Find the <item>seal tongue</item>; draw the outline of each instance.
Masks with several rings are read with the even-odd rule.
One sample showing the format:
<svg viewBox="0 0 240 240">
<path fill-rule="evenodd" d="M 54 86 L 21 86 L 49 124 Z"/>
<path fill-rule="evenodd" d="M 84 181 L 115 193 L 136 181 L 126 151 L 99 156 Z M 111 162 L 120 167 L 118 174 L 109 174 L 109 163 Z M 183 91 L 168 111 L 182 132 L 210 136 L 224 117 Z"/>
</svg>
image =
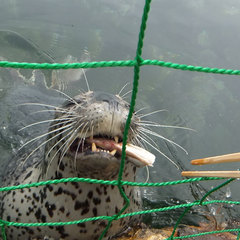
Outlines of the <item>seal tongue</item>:
<svg viewBox="0 0 240 240">
<path fill-rule="evenodd" d="M 140 147 L 128 143 L 126 146 L 126 156 L 130 157 L 131 161 L 132 159 L 134 163 L 141 166 L 153 166 L 153 164 L 155 160 L 155 155 L 154 155 L 148 151 Z M 97 145 L 96 146 L 100 147 L 106 150 L 112 151 L 116 150 L 118 153 L 122 154 L 122 143 L 118 143 L 112 140 L 105 139 L 101 138 L 96 138 L 92 139 L 89 139 L 88 141 L 93 144 L 93 143 Z"/>
</svg>

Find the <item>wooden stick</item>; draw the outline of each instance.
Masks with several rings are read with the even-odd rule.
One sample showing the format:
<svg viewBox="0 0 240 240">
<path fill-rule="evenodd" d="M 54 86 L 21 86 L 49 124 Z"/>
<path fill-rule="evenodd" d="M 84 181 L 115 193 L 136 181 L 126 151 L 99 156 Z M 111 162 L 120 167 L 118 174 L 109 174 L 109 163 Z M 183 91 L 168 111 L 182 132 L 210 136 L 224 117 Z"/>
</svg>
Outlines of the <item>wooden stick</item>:
<svg viewBox="0 0 240 240">
<path fill-rule="evenodd" d="M 231 153 L 233 154 L 229 154 L 217 156 L 205 158 L 192 160 L 191 163 L 193 165 L 198 165 L 211 164 L 224 163 L 235 162 L 239 162 L 240 160 L 240 153 Z"/>
<path fill-rule="evenodd" d="M 182 176 L 195 177 L 218 177 L 235 178 L 240 178 L 240 171 L 184 171 L 180 174 L 182 174 Z"/>
</svg>

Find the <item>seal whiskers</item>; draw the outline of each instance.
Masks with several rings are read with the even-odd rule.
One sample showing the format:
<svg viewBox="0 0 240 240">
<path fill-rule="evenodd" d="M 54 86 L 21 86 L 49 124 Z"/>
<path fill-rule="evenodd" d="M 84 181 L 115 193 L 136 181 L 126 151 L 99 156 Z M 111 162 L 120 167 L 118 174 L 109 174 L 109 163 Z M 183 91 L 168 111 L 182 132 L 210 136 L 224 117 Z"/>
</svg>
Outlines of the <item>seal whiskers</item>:
<svg viewBox="0 0 240 240">
<path fill-rule="evenodd" d="M 55 111 L 55 118 L 32 123 L 22 128 L 22 130 L 42 124 L 50 124 L 49 131 L 27 141 L 22 145 L 21 149 L 34 143 L 38 145 L 27 155 L 21 166 L 11 174 L 11 181 L 5 181 L 9 185 L 14 185 L 54 179 L 75 177 L 108 180 L 117 180 L 121 159 L 123 134 L 129 110 L 129 105 L 121 96 L 100 92 L 87 91 L 72 98 L 65 93 L 59 92 L 68 100 L 60 107 L 46 104 L 30 103 L 24 105 L 48 107 L 50 112 Z M 2 207 L 1 218 L 8 221 L 27 222 L 65 222 L 99 216 L 111 216 L 117 214 L 123 207 L 125 202 L 116 186 L 79 182 L 72 183 L 68 182 L 55 185 L 48 185 L 35 188 L 10 191 L 2 195 Z M 126 149 L 126 161 L 123 176 L 124 181 L 135 181 L 137 168 L 154 165 L 155 156 L 142 148 L 147 144 L 165 156 L 158 148 L 152 137 L 157 137 L 165 140 L 167 139 L 149 129 L 153 127 L 161 127 L 155 123 L 141 120 L 147 115 L 138 115 L 134 113 L 131 121 Z M 97 240 L 107 225 L 106 219 L 74 225 L 43 227 L 18 228 L 12 226 L 7 228 L 7 239 L 20 240 L 37 238 L 42 239 L 46 236 L 56 239 L 73 240 L 78 239 Z M 129 198 L 131 203 L 126 212 L 140 211 L 141 203 L 139 189 L 128 186 L 123 186 L 124 191 Z M 105 237 L 110 239 L 130 225 L 133 219 L 129 217 L 113 221 L 111 226 Z M 43 157 L 37 153 L 44 147 Z M 37 143 L 43 138 L 43 142 Z M 167 141 L 172 144 L 171 140 Z"/>
</svg>

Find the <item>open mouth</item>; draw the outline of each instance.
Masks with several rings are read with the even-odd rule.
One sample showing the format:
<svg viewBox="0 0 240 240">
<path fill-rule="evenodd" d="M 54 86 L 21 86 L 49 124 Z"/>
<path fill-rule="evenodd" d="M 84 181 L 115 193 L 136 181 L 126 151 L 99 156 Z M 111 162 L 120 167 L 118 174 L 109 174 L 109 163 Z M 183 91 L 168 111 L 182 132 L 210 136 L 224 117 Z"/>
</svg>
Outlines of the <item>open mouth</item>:
<svg viewBox="0 0 240 240">
<path fill-rule="evenodd" d="M 77 152 L 80 154 L 84 152 L 106 152 L 114 156 L 118 154 L 116 149 L 114 149 L 115 144 L 117 144 L 123 140 L 118 137 L 110 138 L 106 136 L 102 136 L 98 135 L 99 136 L 89 137 L 85 139 L 84 140 L 84 141 L 79 138 L 76 138 L 74 142 L 71 145 L 70 150 L 73 152 Z"/>
<path fill-rule="evenodd" d="M 90 153 L 106 153 L 116 157 L 116 158 L 120 159 L 122 154 L 122 139 L 117 136 L 116 136 L 112 138 L 100 136 L 95 136 L 93 137 L 89 137 L 84 140 L 84 141 L 78 138 L 71 144 L 70 149 L 72 152 L 80 154 L 89 152 Z M 148 151 L 138 146 L 136 146 L 130 143 L 127 143 L 126 148 L 126 157 L 128 157 L 130 161 L 139 166 L 153 166 L 153 164 L 155 160 L 155 155 L 154 155 Z"/>
</svg>

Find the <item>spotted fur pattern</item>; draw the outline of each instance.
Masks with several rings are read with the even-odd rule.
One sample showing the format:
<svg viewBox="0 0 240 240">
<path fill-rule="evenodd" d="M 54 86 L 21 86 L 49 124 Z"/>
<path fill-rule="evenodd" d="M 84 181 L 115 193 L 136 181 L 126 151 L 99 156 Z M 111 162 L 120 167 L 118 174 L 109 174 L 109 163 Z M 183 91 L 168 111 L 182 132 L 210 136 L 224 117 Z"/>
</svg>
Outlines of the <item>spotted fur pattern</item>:
<svg viewBox="0 0 240 240">
<path fill-rule="evenodd" d="M 64 183 L 10 191 L 2 193 L 0 217 L 5 220 L 14 222 L 27 223 L 65 222 L 100 216 L 109 216 L 117 214 L 125 204 L 117 186 L 95 184 L 76 182 Z M 90 171 L 86 165 L 84 169 L 77 171 L 71 156 L 66 153 L 62 159 L 61 151 L 57 152 L 60 146 L 56 144 L 62 136 L 60 134 L 59 137 L 47 143 L 45 151 L 48 151 L 52 146 L 56 147 L 44 158 L 44 162 L 39 160 L 31 166 L 21 171 L 17 171 L 11 175 L 11 181 L 5 181 L 9 185 L 16 185 L 42 181 L 52 179 L 56 179 L 74 177 L 86 177 L 99 179 L 116 180 L 118 176 L 119 164 L 108 164 L 97 172 Z M 6 227 L 7 240 L 46 239 L 50 239 L 78 240 L 82 239 L 87 240 L 97 240 L 107 225 L 107 221 L 103 220 L 97 220 L 78 224 L 59 226 L 29 227 Z M 131 224 L 131 217 L 118 220 L 113 222 L 105 238 L 107 239 L 113 237 Z M 134 187 L 123 186 L 125 193 L 130 198 L 131 202 L 128 212 L 139 210 L 140 204 L 139 192 Z M 123 180 L 130 181 L 135 181 L 137 167 L 132 163 L 127 160 L 123 175 Z M 124 104 L 125 112 L 127 113 L 126 103 Z M 56 161 L 51 161 L 53 155 Z M 95 159 L 98 153 L 95 153 L 94 157 Z M 101 153 L 102 159 L 105 153 Z M 117 110 L 121 110 L 119 106 Z"/>
<path fill-rule="evenodd" d="M 82 183 L 73 182 L 71 183 L 64 183 L 53 185 L 48 185 L 35 188 L 24 189 L 6 192 L 3 197 L 3 203 L 2 208 L 4 220 L 16 222 L 40 222 L 38 223 L 72 221 L 90 217 L 103 216 L 108 216 L 116 214 L 124 206 L 124 201 L 120 194 L 117 186 Z M 107 221 L 93 221 L 75 225 L 52 227 L 31 227 L 27 228 L 19 227 L 7 227 L 7 239 L 17 240 L 30 239 L 44 239 L 45 236 L 50 236 L 54 239 L 78 240 L 81 239 L 97 239 L 107 225 Z M 41 169 L 32 167 L 27 169 L 25 173 L 16 179 L 15 184 L 22 184 L 45 180 L 41 178 Z M 129 218 L 123 218 L 117 221 L 114 221 L 108 233 L 108 236 L 113 236 L 126 227 L 130 220 Z M 140 202 L 136 200 L 136 190 L 134 193 L 132 187 L 124 186 L 125 193 L 131 198 L 131 207 L 127 210 L 132 211 L 139 209 Z M 125 171 L 124 178 L 130 181 L 135 181 L 130 175 L 136 171 L 136 166 L 128 166 L 130 163 L 125 167 L 132 171 Z M 60 178 L 65 176 L 64 170 L 65 166 L 62 165 L 60 170 L 52 179 Z"/>
</svg>

